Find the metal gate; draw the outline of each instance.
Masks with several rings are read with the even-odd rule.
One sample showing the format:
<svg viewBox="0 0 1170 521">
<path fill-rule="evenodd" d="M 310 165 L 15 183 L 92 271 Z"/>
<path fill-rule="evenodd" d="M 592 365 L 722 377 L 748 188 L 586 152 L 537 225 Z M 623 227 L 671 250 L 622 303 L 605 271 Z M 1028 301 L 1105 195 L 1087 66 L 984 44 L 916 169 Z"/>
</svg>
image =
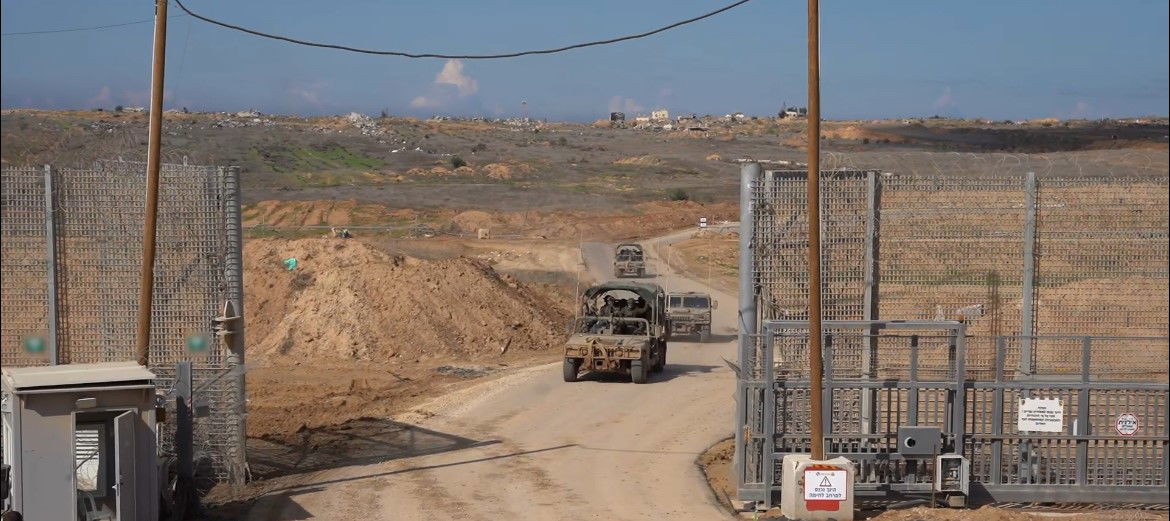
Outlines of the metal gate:
<svg viewBox="0 0 1170 521">
<path fill-rule="evenodd" d="M 808 400 L 823 400 L 827 453 L 846 456 L 858 463 L 858 494 L 896 495 L 930 492 L 933 461 L 903 456 L 894 438 L 902 426 L 934 426 L 944 435 L 943 449 L 970 459 L 971 492 L 975 499 L 1119 502 L 1164 502 L 1167 494 L 1168 386 L 1166 323 L 1167 178 L 1049 180 L 1030 174 L 986 176 L 892 176 L 874 171 L 833 171 L 821 173 L 825 333 L 825 390 L 819 398 L 808 394 L 805 172 L 764 170 L 751 163 L 743 168 L 741 191 L 740 328 L 735 467 L 739 499 L 770 505 L 778 503 L 780 461 L 784 454 L 809 451 Z M 1056 398 L 1063 406 L 1060 432 L 1020 432 L 1016 423 L 1021 398 Z M 1115 294 L 1154 295 L 1145 307 Z M 1134 418 L 1140 428 L 1119 433 L 1116 425 Z M 1118 216 L 1092 224 L 1093 214 Z M 1087 304 L 1069 299 L 1071 295 L 1098 300 Z"/>
<path fill-rule="evenodd" d="M 0 207 L 3 222 L 0 246 L 0 353 L 4 366 L 136 360 L 134 338 L 140 268 L 146 168 L 144 163 L 111 161 L 84 168 L 3 168 Z M 241 483 L 244 477 L 244 449 L 243 328 L 238 324 L 233 346 L 221 343 L 217 323 L 226 301 L 231 303 L 236 315 L 243 315 L 239 173 L 235 168 L 163 164 L 161 174 L 150 363 L 162 392 L 172 387 L 179 361 L 193 361 L 194 388 L 211 413 L 195 421 L 195 451 L 205 474 L 222 481 Z M 160 445 L 165 451 L 173 450 L 168 435 Z"/>
</svg>

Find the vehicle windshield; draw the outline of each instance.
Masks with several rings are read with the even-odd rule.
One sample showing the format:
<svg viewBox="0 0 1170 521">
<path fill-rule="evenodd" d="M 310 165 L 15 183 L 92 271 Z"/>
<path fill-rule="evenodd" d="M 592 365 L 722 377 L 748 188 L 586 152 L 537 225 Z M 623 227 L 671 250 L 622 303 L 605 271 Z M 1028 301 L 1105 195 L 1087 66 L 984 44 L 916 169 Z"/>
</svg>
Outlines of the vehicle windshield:
<svg viewBox="0 0 1170 521">
<path fill-rule="evenodd" d="M 643 256 L 640 252 L 627 250 L 619 252 L 617 256 L 618 260 L 625 261 L 635 260 L 634 261 L 642 260 Z"/>
<path fill-rule="evenodd" d="M 705 309 L 709 307 L 709 299 L 706 297 L 693 297 L 689 296 L 685 297 L 681 296 L 671 296 L 670 299 L 669 306 L 673 308 Z"/>
<path fill-rule="evenodd" d="M 639 318 L 619 317 L 586 316 L 575 319 L 574 332 L 587 334 L 604 335 L 645 336 L 649 336 L 649 323 L 644 319 Z"/>
</svg>

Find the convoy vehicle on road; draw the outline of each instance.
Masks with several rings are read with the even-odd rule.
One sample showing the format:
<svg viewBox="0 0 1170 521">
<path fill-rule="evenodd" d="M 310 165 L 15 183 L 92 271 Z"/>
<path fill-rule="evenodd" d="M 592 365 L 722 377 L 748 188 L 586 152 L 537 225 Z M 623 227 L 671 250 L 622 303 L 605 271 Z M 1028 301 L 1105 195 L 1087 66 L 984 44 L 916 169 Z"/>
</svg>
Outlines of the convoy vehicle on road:
<svg viewBox="0 0 1170 521">
<path fill-rule="evenodd" d="M 636 277 L 644 277 L 646 273 L 646 267 L 644 250 L 640 245 L 631 243 L 620 244 L 615 248 L 614 259 L 614 276 L 618 278 L 631 276 Z"/>
<path fill-rule="evenodd" d="M 564 348 L 564 381 L 575 382 L 583 371 L 628 374 L 633 382 L 639 384 L 647 382 L 650 373 L 663 371 L 666 363 L 669 324 L 665 311 L 666 303 L 665 292 L 656 284 L 619 281 L 612 281 L 588 288 L 581 295 L 581 309 L 573 325 L 573 331 Z"/>
<path fill-rule="evenodd" d="M 701 343 L 709 340 L 712 322 L 712 310 L 717 308 L 717 302 L 706 293 L 692 292 L 673 292 L 667 295 L 666 314 L 671 327 L 671 333 L 697 335 Z"/>
</svg>

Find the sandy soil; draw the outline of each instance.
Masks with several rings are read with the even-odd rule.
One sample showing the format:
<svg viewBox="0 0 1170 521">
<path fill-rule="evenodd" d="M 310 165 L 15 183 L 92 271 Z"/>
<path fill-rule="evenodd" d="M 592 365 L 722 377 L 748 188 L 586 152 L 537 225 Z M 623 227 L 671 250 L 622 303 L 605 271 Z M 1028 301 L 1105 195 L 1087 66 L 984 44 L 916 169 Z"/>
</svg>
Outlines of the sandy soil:
<svg viewBox="0 0 1170 521">
<path fill-rule="evenodd" d="M 313 438 L 317 448 L 307 472 L 283 473 L 252 484 L 237 501 L 218 507 L 226 516 L 257 520 L 292 519 L 433 519 L 436 510 L 456 519 L 722 519 L 729 515 L 710 495 L 694 462 L 703 449 L 721 437 L 723 421 L 695 422 L 695 418 L 723 418 L 730 407 L 733 376 L 721 358 L 732 357 L 733 306 L 717 310 L 714 341 L 704 345 L 672 341 L 666 371 L 646 385 L 634 385 L 620 378 L 592 376 L 572 385 L 560 381 L 558 363 L 505 371 L 499 377 L 434 398 L 401 415 L 350 423 L 352 428 Z M 652 256 L 652 280 L 678 288 L 700 290 L 704 287 L 679 276 Z M 328 458 L 337 443 L 364 438 L 366 449 L 360 458 Z M 304 461 L 286 447 L 271 447 L 268 468 L 277 469 Z M 607 257 L 609 245 L 588 243 L 583 258 Z M 589 263 L 593 278 L 605 278 L 609 265 Z M 731 296 L 715 291 L 717 298 L 731 300 Z"/>
<path fill-rule="evenodd" d="M 245 252 L 248 361 L 258 367 L 249 372 L 249 436 L 284 439 L 299 438 L 308 430 L 335 425 L 357 418 L 385 416 L 456 386 L 463 380 L 487 376 L 507 368 L 547 359 L 548 353 L 563 341 L 567 317 L 562 300 L 493 270 L 487 261 L 471 258 L 428 260 L 387 254 L 359 241 L 334 239 L 249 240 Z M 298 260 L 297 268 L 289 271 L 282 262 L 290 257 Z M 305 403 L 317 403 L 325 407 L 304 408 Z"/>
</svg>

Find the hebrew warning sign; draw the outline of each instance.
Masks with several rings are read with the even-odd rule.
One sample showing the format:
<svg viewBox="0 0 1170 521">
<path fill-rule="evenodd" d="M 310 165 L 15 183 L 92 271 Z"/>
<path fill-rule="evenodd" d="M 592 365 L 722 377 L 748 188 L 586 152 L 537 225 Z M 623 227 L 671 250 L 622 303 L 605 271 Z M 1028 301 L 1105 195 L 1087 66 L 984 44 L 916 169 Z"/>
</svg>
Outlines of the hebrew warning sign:
<svg viewBox="0 0 1170 521">
<path fill-rule="evenodd" d="M 1140 425 L 1137 416 L 1131 413 L 1126 413 L 1118 416 L 1116 422 L 1116 431 L 1123 436 L 1133 436 L 1138 432 Z"/>
<path fill-rule="evenodd" d="M 1017 421 L 1017 430 L 1021 432 L 1054 432 L 1058 433 L 1063 431 L 1063 406 L 1059 399 L 1031 398 L 1023 398 L 1019 402 Z"/>
<path fill-rule="evenodd" d="M 847 472 L 843 470 L 805 470 L 804 477 L 804 500 L 832 501 L 845 501 L 847 497 Z"/>
</svg>

